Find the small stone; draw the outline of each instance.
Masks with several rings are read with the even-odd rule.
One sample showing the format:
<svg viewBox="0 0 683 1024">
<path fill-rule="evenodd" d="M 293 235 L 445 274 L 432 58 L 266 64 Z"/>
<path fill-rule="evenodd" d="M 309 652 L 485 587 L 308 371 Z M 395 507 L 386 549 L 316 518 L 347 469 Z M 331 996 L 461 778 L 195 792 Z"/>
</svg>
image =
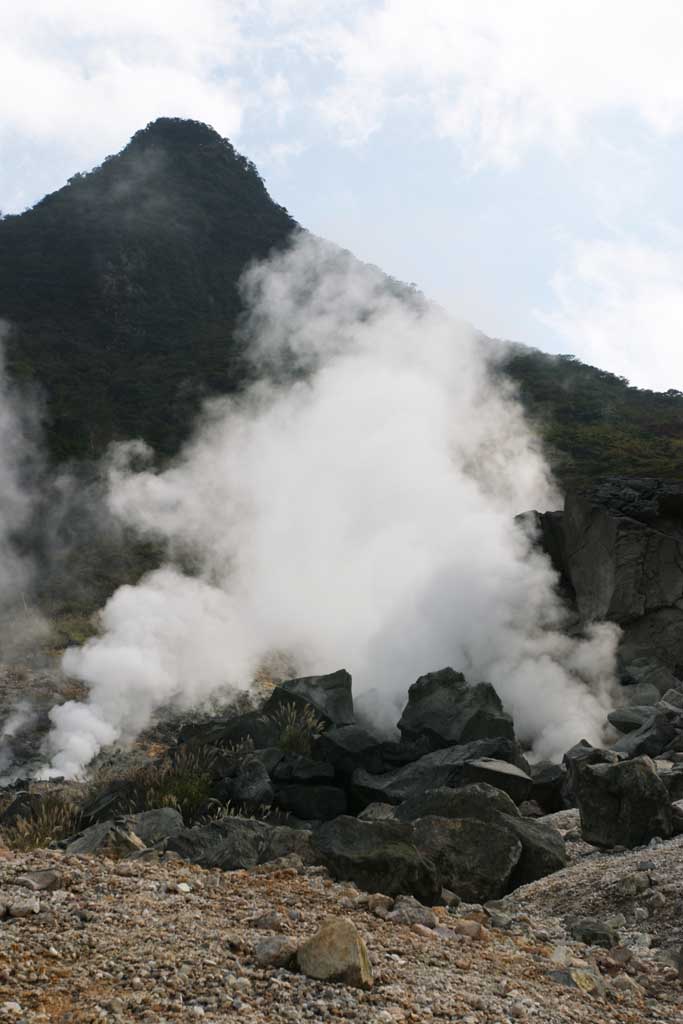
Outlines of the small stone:
<svg viewBox="0 0 683 1024">
<path fill-rule="evenodd" d="M 373 984 L 373 976 L 365 943 L 352 921 L 347 918 L 327 917 L 314 936 L 299 948 L 297 958 L 300 970 L 307 976 L 320 980 L 338 980 L 355 987 L 370 988 Z"/>
<path fill-rule="evenodd" d="M 599 920 L 594 918 L 585 918 L 573 924 L 570 929 L 571 936 L 577 941 L 590 945 L 601 946 L 607 949 L 617 945 L 619 941 L 619 935 L 617 931 Z"/>
<path fill-rule="evenodd" d="M 23 874 L 16 879 L 16 884 L 24 886 L 29 888 L 33 891 L 51 891 L 62 887 L 62 879 L 59 873 L 53 870 L 38 870 Z"/>
<path fill-rule="evenodd" d="M 191 893 L 192 889 L 190 885 L 184 882 L 181 882 L 176 884 L 176 892 L 183 894 L 187 894 Z M 195 1007 L 194 1009 L 201 1009 L 201 1007 Z M 203 1009 L 201 1012 L 203 1013 Z"/>
<path fill-rule="evenodd" d="M 281 914 L 273 909 L 271 909 L 248 922 L 251 927 L 263 930 L 282 931 L 284 927 L 284 920 Z"/>
<path fill-rule="evenodd" d="M 37 898 L 34 897 L 23 900 L 14 901 L 8 908 L 10 917 L 15 918 L 21 918 L 28 917 L 34 914 L 38 914 L 40 910 L 40 903 Z"/>
<path fill-rule="evenodd" d="M 411 925 L 419 924 L 429 928 L 434 928 L 437 924 L 437 918 L 433 911 L 417 901 L 413 896 L 402 895 L 397 897 L 392 911 L 386 915 L 386 919 L 394 924 Z"/>
<path fill-rule="evenodd" d="M 453 930 L 459 934 L 464 935 L 478 941 L 487 941 L 490 937 L 490 933 L 482 924 L 476 921 L 468 919 L 463 919 L 456 921 L 453 925 Z"/>
<path fill-rule="evenodd" d="M 385 919 L 394 906 L 394 902 L 393 898 L 381 893 L 378 893 L 369 895 L 367 903 L 368 910 L 376 916 Z"/>
<path fill-rule="evenodd" d="M 569 967 L 564 970 L 551 971 L 549 976 L 552 980 L 564 985 L 578 989 L 590 995 L 603 995 L 605 991 L 605 986 L 599 974 L 591 968 Z"/>
<path fill-rule="evenodd" d="M 637 922 L 641 922 L 646 921 L 649 917 L 649 912 L 645 907 L 637 906 L 634 909 L 634 918 Z"/>
<path fill-rule="evenodd" d="M 263 967 L 289 967 L 297 953 L 297 944 L 294 939 L 284 936 L 273 936 L 263 940 L 256 945 L 254 955 L 256 962 Z"/>
</svg>

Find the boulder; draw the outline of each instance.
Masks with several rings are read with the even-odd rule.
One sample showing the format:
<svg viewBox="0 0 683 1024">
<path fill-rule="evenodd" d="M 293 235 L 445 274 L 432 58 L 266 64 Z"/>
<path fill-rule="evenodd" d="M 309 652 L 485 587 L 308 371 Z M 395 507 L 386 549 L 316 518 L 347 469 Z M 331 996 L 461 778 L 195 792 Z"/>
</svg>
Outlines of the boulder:
<svg viewBox="0 0 683 1024">
<path fill-rule="evenodd" d="M 275 800 L 278 807 L 304 820 L 325 821 L 347 813 L 347 800 L 345 792 L 338 787 L 326 785 L 286 785 L 278 788 Z"/>
<path fill-rule="evenodd" d="M 382 820 L 396 820 L 396 806 L 388 803 L 371 803 L 358 815 L 359 820 L 371 821 Z"/>
<path fill-rule="evenodd" d="M 116 825 L 123 825 L 128 831 L 132 832 L 148 847 L 154 846 L 167 838 L 180 832 L 184 827 L 183 818 L 179 811 L 170 807 L 160 808 L 124 816 L 116 820 Z"/>
<path fill-rule="evenodd" d="M 459 777 L 463 783 L 485 782 L 498 789 L 508 794 L 515 803 L 520 803 L 528 799 L 532 788 L 532 781 L 529 775 L 516 766 L 500 759 L 488 757 L 481 757 L 464 763 Z"/>
<path fill-rule="evenodd" d="M 639 684 L 622 688 L 621 695 L 624 699 L 626 707 L 648 707 L 651 712 L 660 697 L 659 691 L 651 683 L 639 683 Z"/>
<path fill-rule="evenodd" d="M 304 975 L 322 981 L 337 981 L 347 985 L 367 989 L 373 986 L 373 975 L 365 943 L 353 922 L 348 918 L 333 916 L 325 919 L 314 935 L 300 946 L 297 953 L 297 960 L 299 968 Z"/>
<path fill-rule="evenodd" d="M 241 760 L 236 775 L 225 783 L 225 799 L 247 811 L 254 811 L 262 807 L 271 805 L 274 797 L 274 788 L 271 782 L 267 769 L 259 755 L 255 754 L 249 754 Z"/>
<path fill-rule="evenodd" d="M 627 734 L 639 730 L 640 728 L 654 720 L 655 710 L 653 706 L 627 706 L 618 708 L 610 712 L 607 717 L 610 724 L 621 733 Z"/>
<path fill-rule="evenodd" d="M 672 829 L 674 835 L 683 835 L 683 799 L 672 802 L 671 806 L 672 818 Z"/>
<path fill-rule="evenodd" d="M 655 712 L 640 728 L 620 738 L 613 746 L 613 750 L 630 758 L 646 755 L 650 757 L 657 757 L 667 749 L 677 733 L 676 723 L 664 712 Z"/>
<path fill-rule="evenodd" d="M 375 776 L 359 768 L 353 775 L 351 781 L 351 792 L 354 802 L 362 808 L 375 801 L 397 804 L 414 797 L 418 797 L 426 790 L 444 786 L 457 787 L 480 779 L 465 776 L 463 770 L 465 763 L 487 757 L 515 764 L 523 771 L 528 767 L 515 742 L 505 738 L 479 740 L 466 744 L 434 751 L 400 768 Z"/>
<path fill-rule="evenodd" d="M 510 829 L 501 827 L 489 821 L 485 822 L 474 819 L 450 819 L 429 816 L 418 819 L 414 824 L 414 842 L 419 852 L 436 867 L 442 888 L 455 892 L 463 901 L 477 903 L 499 898 L 508 892 L 511 878 L 522 852 L 522 844 Z"/>
<path fill-rule="evenodd" d="M 93 854 L 97 853 L 115 858 L 128 856 L 146 849 L 145 843 L 123 823 L 119 824 L 110 820 L 92 825 L 81 832 L 63 841 L 59 844 L 66 854 L 71 855 Z"/>
<path fill-rule="evenodd" d="M 314 759 L 304 755 L 292 753 L 284 753 L 272 770 L 272 779 L 276 784 L 289 783 L 293 784 L 330 783 L 335 779 L 334 766 L 321 759 Z"/>
<path fill-rule="evenodd" d="M 435 749 L 469 742 L 474 740 L 501 737 L 515 739 L 512 718 L 503 710 L 503 706 L 494 688 L 488 683 L 469 684 L 462 673 L 446 668 L 420 677 L 409 689 L 408 702 L 397 725 L 405 739 L 410 740 L 426 737 Z"/>
<path fill-rule="evenodd" d="M 18 821 L 23 819 L 28 820 L 38 813 L 43 801 L 43 795 L 25 790 L 19 790 L 0 813 L 0 827 L 5 828 L 14 826 Z"/>
<path fill-rule="evenodd" d="M 507 814 L 501 816 L 497 824 L 510 830 L 522 844 L 522 851 L 510 881 L 512 888 L 535 881 L 563 868 L 567 865 L 568 859 L 564 839 L 556 828 L 538 819 L 531 819 Z"/>
<path fill-rule="evenodd" d="M 669 794 L 664 784 L 658 776 L 653 761 L 648 757 L 643 756 L 616 764 L 586 764 L 578 770 L 576 790 L 577 801 L 581 816 L 582 837 L 594 845 L 610 848 L 616 846 L 634 847 L 646 844 L 653 836 L 668 837 L 672 834 L 672 819 Z"/>
<path fill-rule="evenodd" d="M 313 846 L 319 859 L 336 879 L 353 881 L 363 890 L 395 896 L 401 894 L 412 895 L 427 905 L 434 905 L 438 900 L 442 886 L 434 866 L 419 853 L 413 841 L 413 828 L 408 824 L 388 820 L 362 821 L 345 815 L 324 824 L 314 833 Z"/>
<path fill-rule="evenodd" d="M 475 783 L 456 789 L 445 787 L 425 791 L 421 796 L 413 797 L 395 808 L 395 817 L 401 821 L 414 821 L 425 816 L 453 819 L 473 818 L 483 821 L 496 821 L 502 813 L 517 817 L 519 813 L 514 803 L 506 793 L 486 783 Z M 390 805 L 371 805 L 385 807 Z"/>
<path fill-rule="evenodd" d="M 352 693 L 352 682 L 350 674 L 343 669 L 331 674 L 300 678 L 286 681 L 275 687 L 263 708 L 263 714 L 270 716 L 283 706 L 292 705 L 302 709 L 309 705 L 326 726 L 342 726 L 354 723 L 354 717 Z"/>
<path fill-rule="evenodd" d="M 279 731 L 277 725 L 268 717 L 261 712 L 249 712 L 229 719 L 217 719 L 199 723 L 186 723 L 181 727 L 178 739 L 180 743 L 188 743 L 196 745 L 225 746 L 238 746 L 248 740 L 252 741 L 255 749 L 277 746 Z"/>
<path fill-rule="evenodd" d="M 622 660 L 620 667 L 620 677 L 622 684 L 628 687 L 636 687 L 649 688 L 650 692 L 655 691 L 659 697 L 669 690 L 680 687 L 680 681 L 667 666 L 656 655 L 650 654 L 632 658 L 626 662 Z"/>
<path fill-rule="evenodd" d="M 566 770 L 563 765 L 545 761 L 531 765 L 529 774 L 532 780 L 532 786 L 529 798 L 537 803 L 546 814 L 553 813 L 565 807 L 564 791 L 566 779 Z"/>
<path fill-rule="evenodd" d="M 385 761 L 381 742 L 358 724 L 329 728 L 315 740 L 313 748 L 315 756 L 333 766 L 338 774 L 349 778 L 359 766 L 370 772 L 381 772 L 385 770 Z"/>
<path fill-rule="evenodd" d="M 186 860 L 206 868 L 217 867 L 227 870 L 247 869 L 255 866 L 261 862 L 271 827 L 257 820 L 234 817 L 227 817 L 201 826 L 185 829 L 169 839 L 166 849 L 177 854 Z"/>
</svg>

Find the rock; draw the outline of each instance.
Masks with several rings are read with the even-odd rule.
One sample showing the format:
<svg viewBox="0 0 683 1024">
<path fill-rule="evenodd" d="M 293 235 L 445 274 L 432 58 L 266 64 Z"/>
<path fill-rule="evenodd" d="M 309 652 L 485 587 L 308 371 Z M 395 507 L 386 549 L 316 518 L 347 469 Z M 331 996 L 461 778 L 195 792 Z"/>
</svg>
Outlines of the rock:
<svg viewBox="0 0 683 1024">
<path fill-rule="evenodd" d="M 54 870 L 46 869 L 27 872 L 16 879 L 16 884 L 24 886 L 34 891 L 52 891 L 61 888 L 63 884 L 63 880 L 61 874 Z"/>
<path fill-rule="evenodd" d="M 622 684 L 638 687 L 648 687 L 652 691 L 656 691 L 657 695 L 655 702 L 665 693 L 671 689 L 676 690 L 680 685 L 680 680 L 654 655 L 646 655 L 634 658 L 621 665 L 621 676 Z"/>
<path fill-rule="evenodd" d="M 153 846 L 172 835 L 176 834 L 184 828 L 183 818 L 179 811 L 170 807 L 156 809 L 142 812 L 117 819 L 116 824 L 121 824 L 129 831 L 134 833 L 146 846 Z"/>
<path fill-rule="evenodd" d="M 347 813 L 347 799 L 344 791 L 334 786 L 314 785 L 291 785 L 281 787 L 277 790 L 275 802 L 280 809 L 293 814 L 301 819 L 307 820 L 326 821 Z"/>
<path fill-rule="evenodd" d="M 600 975 L 595 969 L 588 967 L 576 967 L 572 966 L 561 970 L 556 970 L 549 972 L 549 976 L 553 981 L 569 987 L 576 988 L 589 995 L 603 996 L 605 992 L 605 985 Z"/>
<path fill-rule="evenodd" d="M 115 857 L 127 856 L 147 848 L 145 844 L 124 822 L 120 825 L 113 821 L 104 821 L 91 826 L 74 836 L 60 843 L 65 852 L 70 855 L 99 854 Z"/>
<path fill-rule="evenodd" d="M 569 930 L 572 938 L 587 945 L 599 946 L 609 949 L 618 945 L 620 940 L 618 931 L 604 922 L 594 918 L 585 918 L 574 923 Z"/>
<path fill-rule="evenodd" d="M 668 771 L 661 771 L 658 773 L 667 790 L 670 799 L 673 803 L 683 798 L 683 770 L 679 769 Z"/>
<path fill-rule="evenodd" d="M 229 719 L 208 721 L 203 723 L 187 723 L 180 728 L 179 742 L 201 745 L 220 746 L 227 747 L 231 745 L 238 746 L 246 741 L 251 740 L 256 749 L 276 747 L 280 730 L 272 720 L 261 712 L 250 712 Z"/>
<path fill-rule="evenodd" d="M 317 759 L 294 753 L 284 753 L 272 771 L 272 777 L 275 783 L 279 784 L 286 783 L 300 783 L 307 784 L 314 783 L 331 784 L 335 778 L 335 771 L 333 765 L 323 760 Z"/>
<path fill-rule="evenodd" d="M 261 940 L 254 949 L 254 957 L 258 965 L 262 967 L 287 968 L 292 966 L 297 953 L 297 944 L 295 940 L 286 936 L 274 936 Z"/>
<path fill-rule="evenodd" d="M 639 729 L 644 725 L 649 723 L 654 719 L 655 711 L 652 706 L 628 706 L 616 709 L 608 714 L 607 718 L 610 724 L 620 732 L 625 733 L 630 733 Z"/>
<path fill-rule="evenodd" d="M 560 764 L 544 761 L 530 765 L 530 772 L 532 783 L 530 799 L 539 804 L 545 814 L 553 813 L 559 811 L 565 807 L 564 798 L 564 787 L 566 776 L 566 769 Z"/>
<path fill-rule="evenodd" d="M 515 803 L 520 803 L 527 799 L 531 791 L 532 783 L 530 776 L 515 765 L 496 758 L 483 757 L 473 760 L 466 761 L 462 768 L 461 776 L 462 782 L 484 782 L 508 794 Z"/>
<path fill-rule="evenodd" d="M 166 846 L 167 852 L 175 853 L 186 860 L 206 868 L 217 867 L 227 870 L 247 869 L 294 854 L 299 856 L 305 864 L 313 863 L 313 856 L 310 832 L 286 827 L 274 827 L 259 821 L 235 816 L 212 821 L 208 824 L 185 829 L 169 838 Z"/>
<path fill-rule="evenodd" d="M 510 830 L 522 844 L 522 851 L 509 883 L 513 888 L 533 882 L 565 867 L 569 863 L 564 840 L 557 829 L 539 819 L 530 819 L 506 814 L 501 816 L 497 824 Z"/>
<path fill-rule="evenodd" d="M 625 700 L 626 707 L 649 708 L 651 714 L 654 707 L 660 698 L 659 690 L 653 685 L 649 683 L 640 683 L 635 685 L 624 687 L 620 696 Z"/>
<path fill-rule="evenodd" d="M 577 800 L 581 816 L 582 835 L 586 842 L 605 847 L 623 846 L 632 847 L 643 845 L 655 836 L 669 837 L 672 833 L 672 816 L 667 789 L 657 775 L 653 761 L 645 756 L 614 765 L 585 765 L 579 770 L 577 782 Z"/>
<path fill-rule="evenodd" d="M 515 739 L 512 718 L 506 713 L 494 688 L 488 683 L 469 684 L 463 675 L 448 667 L 421 677 L 409 688 L 408 701 L 397 726 L 406 740 L 413 740 L 426 736 L 435 749 L 466 743 L 474 740 L 501 737 Z"/>
<path fill-rule="evenodd" d="M 373 802 L 399 804 L 411 798 L 419 798 L 424 792 L 445 786 L 455 788 L 481 779 L 466 777 L 464 767 L 467 762 L 485 758 L 495 759 L 516 765 L 524 772 L 527 766 L 515 743 L 505 737 L 479 741 L 435 751 L 421 757 L 416 761 L 382 774 L 372 775 L 360 768 L 354 773 L 351 780 L 352 799 L 360 806 L 364 807 Z M 490 776 L 482 781 L 493 782 Z M 478 775 L 485 774 L 485 770 Z"/>
<path fill-rule="evenodd" d="M 502 897 L 509 889 L 510 880 L 522 853 L 522 842 L 507 828 L 474 819 L 447 819 L 429 816 L 417 820 L 414 825 L 414 842 L 419 852 L 437 868 L 441 886 L 450 889 L 466 902 L 481 902 Z"/>
<path fill-rule="evenodd" d="M 433 911 L 420 903 L 411 896 L 402 895 L 397 897 L 392 910 L 385 915 L 386 919 L 392 923 L 411 926 L 418 924 L 433 929 L 438 923 L 437 918 Z"/>
<path fill-rule="evenodd" d="M 247 811 L 254 811 L 260 808 L 270 806 L 273 802 L 275 791 L 270 779 L 268 770 L 258 754 L 250 754 L 242 759 L 236 775 L 228 783 L 225 794 L 226 798 L 239 807 Z"/>
<path fill-rule="evenodd" d="M 384 894 L 379 893 L 369 894 L 367 906 L 369 911 L 379 918 L 385 919 L 394 906 L 394 899 Z"/>
<path fill-rule="evenodd" d="M 329 675 L 306 677 L 286 681 L 276 687 L 263 707 L 263 713 L 270 716 L 280 708 L 290 704 L 302 709 L 308 706 L 312 707 L 318 716 L 326 725 L 341 726 L 354 724 L 354 718 L 351 675 L 343 669 Z"/>
<path fill-rule="evenodd" d="M 352 881 L 365 891 L 390 895 L 411 894 L 428 906 L 437 902 L 441 886 L 435 867 L 419 853 L 413 840 L 413 830 L 410 825 L 393 821 L 361 821 L 346 815 L 321 825 L 312 838 L 314 850 L 335 879 Z"/>
<path fill-rule="evenodd" d="M 402 821 L 414 821 L 421 817 L 432 816 L 444 818 L 475 818 L 482 821 L 494 821 L 501 814 L 519 815 L 514 803 L 506 793 L 486 783 L 474 783 L 458 789 L 443 787 L 426 791 L 421 796 L 411 798 L 395 808 L 395 819 Z"/>
<path fill-rule="evenodd" d="M 315 756 L 332 766 L 341 776 L 350 777 L 358 767 L 374 773 L 384 772 L 386 765 L 383 750 L 383 744 L 375 737 L 359 725 L 347 725 L 339 727 L 333 727 L 325 731 L 315 740 L 313 748 Z"/>
<path fill-rule="evenodd" d="M 674 836 L 683 834 L 683 799 L 672 803 L 671 807 L 672 815 L 672 827 Z"/>
<path fill-rule="evenodd" d="M 384 803 L 371 803 L 358 816 L 359 820 L 375 821 L 376 820 L 394 820 L 396 816 L 396 809 L 395 805 Z"/>
<path fill-rule="evenodd" d="M 24 899 L 11 901 L 8 907 L 9 916 L 13 918 L 22 918 L 34 915 L 40 913 L 40 903 L 36 896 Z"/>
<path fill-rule="evenodd" d="M 254 820 L 235 817 L 231 817 L 210 822 L 206 825 L 184 829 L 170 838 L 167 844 L 167 850 L 178 854 L 184 859 L 204 867 L 219 867 L 225 870 L 243 869 L 253 867 L 260 863 L 270 830 L 266 824 Z"/>
<path fill-rule="evenodd" d="M 575 831 L 580 830 L 580 813 L 578 808 L 568 808 L 568 809 L 550 814 L 538 819 L 539 823 L 549 825 L 556 829 L 562 834 Z"/>
<path fill-rule="evenodd" d="M 296 955 L 299 968 L 303 974 L 314 979 L 326 981 L 339 981 L 350 986 L 368 989 L 373 985 L 373 974 L 364 940 L 351 920 L 347 918 L 327 917 L 314 935 L 299 947 Z"/>
<path fill-rule="evenodd" d="M 544 811 L 536 801 L 532 800 L 526 800 L 519 805 L 518 812 L 522 817 L 537 819 L 544 816 Z"/>
<path fill-rule="evenodd" d="M 665 713 L 655 712 L 640 728 L 627 734 L 615 743 L 613 749 L 629 758 L 633 758 L 642 755 L 656 757 L 666 750 L 676 734 L 676 726 Z"/>
</svg>

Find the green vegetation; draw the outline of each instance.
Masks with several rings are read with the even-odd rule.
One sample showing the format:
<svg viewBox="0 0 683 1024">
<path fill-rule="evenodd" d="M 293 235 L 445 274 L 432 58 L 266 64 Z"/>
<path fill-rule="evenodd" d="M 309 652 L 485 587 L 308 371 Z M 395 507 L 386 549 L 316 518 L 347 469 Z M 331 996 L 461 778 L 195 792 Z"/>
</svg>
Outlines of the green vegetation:
<svg viewBox="0 0 683 1024">
<path fill-rule="evenodd" d="M 602 476 L 649 476 L 670 479 L 683 477 L 683 393 L 673 390 L 661 393 L 634 388 L 623 378 L 583 363 L 568 355 L 554 357 L 519 347 L 503 364 L 502 371 L 516 383 L 522 404 L 544 440 L 548 457 L 563 486 L 580 486 Z"/>
<path fill-rule="evenodd" d="M 53 842 L 59 841 L 80 831 L 83 826 L 83 817 L 79 806 L 60 792 L 53 792 L 43 796 L 37 809 L 26 818 L 20 818 L 12 825 L 2 829 L 1 835 L 2 839 L 10 849 L 23 851 L 48 847 Z"/>
<path fill-rule="evenodd" d="M 279 728 L 278 745 L 283 752 L 307 755 L 311 754 L 313 740 L 324 731 L 324 723 L 316 715 L 312 707 L 308 705 L 299 708 L 293 702 L 282 705 L 269 716 Z"/>
</svg>

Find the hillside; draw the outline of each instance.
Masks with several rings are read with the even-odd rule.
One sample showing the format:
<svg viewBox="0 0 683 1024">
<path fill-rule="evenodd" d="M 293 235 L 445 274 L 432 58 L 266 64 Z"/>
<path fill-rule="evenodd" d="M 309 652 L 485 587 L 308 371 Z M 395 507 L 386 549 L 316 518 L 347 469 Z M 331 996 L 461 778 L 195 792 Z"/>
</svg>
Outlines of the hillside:
<svg viewBox="0 0 683 1024">
<path fill-rule="evenodd" d="M 8 343 L 8 368 L 21 383 L 37 383 L 47 397 L 48 441 L 54 458 L 99 454 L 110 440 L 141 435 L 164 454 L 178 448 L 204 396 L 232 391 L 246 374 L 233 335 L 240 305 L 236 284 L 245 265 L 283 243 L 296 224 L 286 211 L 271 200 L 255 167 L 212 129 L 197 122 L 162 118 L 138 132 L 124 150 L 87 175 L 78 175 L 22 215 L 6 217 L 0 223 L 0 315 L 13 326 Z"/>
<path fill-rule="evenodd" d="M 255 167 L 212 129 L 198 122 L 163 118 L 138 131 L 125 149 L 88 174 L 80 175 L 24 213 L 0 220 L 0 316 L 13 325 L 7 344 L 10 371 L 21 384 L 36 384 L 47 400 L 47 440 L 54 459 L 100 455 L 110 440 L 141 435 L 164 455 L 178 450 L 204 397 L 236 390 L 248 374 L 235 332 L 241 308 L 236 282 L 245 266 L 285 243 L 297 223 L 271 199 Z M 657 394 L 632 388 L 621 378 L 566 357 L 553 358 L 515 345 L 503 369 L 517 385 L 524 405 L 543 433 L 555 468 L 564 485 L 606 475 L 673 477 L 683 472 L 683 394 Z"/>
</svg>

